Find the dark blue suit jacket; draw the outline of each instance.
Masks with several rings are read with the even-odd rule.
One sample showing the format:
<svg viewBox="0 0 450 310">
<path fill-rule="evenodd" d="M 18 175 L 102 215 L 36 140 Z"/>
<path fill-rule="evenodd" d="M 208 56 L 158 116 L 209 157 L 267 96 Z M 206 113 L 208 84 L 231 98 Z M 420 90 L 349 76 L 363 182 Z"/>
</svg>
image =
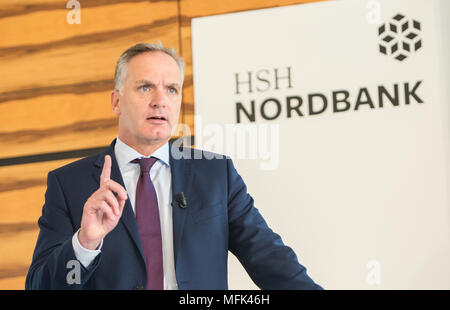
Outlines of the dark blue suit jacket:
<svg viewBox="0 0 450 310">
<path fill-rule="evenodd" d="M 321 287 L 313 282 L 291 248 L 283 244 L 280 236 L 273 232 L 255 207 L 242 179 L 238 174 L 229 158 L 217 159 L 195 159 L 207 153 L 187 148 L 182 149 L 184 159 L 176 159 L 170 154 L 170 165 L 172 176 L 172 190 L 174 194 L 184 192 L 188 207 L 173 206 L 173 235 L 176 276 L 179 289 L 227 289 L 227 256 L 229 250 L 238 258 L 254 282 L 262 289 L 320 289 Z M 146 281 L 145 261 L 136 219 L 129 201 L 125 205 L 122 216 L 117 226 L 105 237 L 101 252 L 87 270 L 81 265 L 80 284 L 68 284 L 66 279 L 73 266 L 66 266 L 69 261 L 76 260 L 72 244 L 72 236 L 80 227 L 83 208 L 86 201 L 98 188 L 105 155 L 109 154 L 112 158 L 111 178 L 123 186 L 123 181 L 115 158 L 114 141 L 104 153 L 80 160 L 50 172 L 48 176 L 44 207 L 39 222 L 40 232 L 26 280 L 26 289 L 132 289 L 145 287 Z"/>
</svg>

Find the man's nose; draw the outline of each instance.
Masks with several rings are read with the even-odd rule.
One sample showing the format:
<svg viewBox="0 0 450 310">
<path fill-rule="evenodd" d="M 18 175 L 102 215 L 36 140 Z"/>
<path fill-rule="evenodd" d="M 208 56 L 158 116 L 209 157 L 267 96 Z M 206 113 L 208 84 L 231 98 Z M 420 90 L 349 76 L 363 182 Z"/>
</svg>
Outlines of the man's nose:
<svg viewBox="0 0 450 310">
<path fill-rule="evenodd" d="M 156 88 L 156 89 L 153 96 L 152 96 L 150 104 L 153 107 L 165 107 L 166 103 L 166 95 L 162 89 L 158 88 Z"/>
</svg>

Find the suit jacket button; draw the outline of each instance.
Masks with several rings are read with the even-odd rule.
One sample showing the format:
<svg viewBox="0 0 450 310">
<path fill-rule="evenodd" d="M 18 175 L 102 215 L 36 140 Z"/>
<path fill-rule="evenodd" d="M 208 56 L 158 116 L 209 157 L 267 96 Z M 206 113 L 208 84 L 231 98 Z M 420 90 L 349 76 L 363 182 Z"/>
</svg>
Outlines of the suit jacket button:
<svg viewBox="0 0 450 310">
<path fill-rule="evenodd" d="M 144 287 L 142 285 L 138 285 L 133 289 L 136 290 L 144 290 Z"/>
</svg>

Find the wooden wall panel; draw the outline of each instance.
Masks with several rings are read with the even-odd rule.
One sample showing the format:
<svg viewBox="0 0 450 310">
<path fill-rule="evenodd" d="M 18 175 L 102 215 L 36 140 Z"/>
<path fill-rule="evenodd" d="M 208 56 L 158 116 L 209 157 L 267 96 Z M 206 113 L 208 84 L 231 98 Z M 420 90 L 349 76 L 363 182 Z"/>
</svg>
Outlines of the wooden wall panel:
<svg viewBox="0 0 450 310">
<path fill-rule="evenodd" d="M 42 212 L 42 207 L 44 203 L 44 196 L 46 189 L 46 180 L 48 172 L 77 159 L 62 160 L 10 166 L 0 167 L 0 201 L 5 202 L 0 205 L 0 254 L 0 289 L 23 289 L 25 284 L 25 279 L 27 271 L 30 265 L 33 252 L 39 231 L 37 221 Z"/>
<path fill-rule="evenodd" d="M 17 0 L 3 8 L 0 17 L 0 27 L 2 34 L 2 39 L 0 47 L 38 47 L 44 44 L 59 44 L 70 41 L 73 37 L 121 32 L 138 27 L 166 23 L 168 19 L 177 18 L 176 1 L 150 1 L 146 0 L 134 1 L 101 1 L 95 0 L 81 1 L 81 25 L 68 24 L 66 20 L 67 13 L 71 11 L 65 7 L 68 1 L 60 0 L 28 0 L 19 5 Z"/>
<path fill-rule="evenodd" d="M 21 225 L 25 223 L 29 224 L 32 223 L 36 224 L 41 214 L 44 201 L 44 196 L 46 189 L 46 177 L 24 180 L 22 184 L 7 183 L 7 187 L 13 188 L 16 187 L 21 189 L 16 189 L 0 192 L 0 197 L 1 201 L 9 201 L 2 206 L 0 211 L 1 213 L 1 220 L 0 225 L 7 224 L 14 224 Z M 5 226 L 1 229 L 11 228 L 14 226 Z"/>
<path fill-rule="evenodd" d="M 0 110 L 9 112 L 0 114 L 0 149 L 4 150 L 1 157 L 21 156 L 39 152 L 44 153 L 108 145 L 117 131 L 109 103 L 112 88 L 115 63 L 124 49 L 138 42 L 155 42 L 159 40 L 178 49 L 179 37 L 177 6 L 176 1 L 125 1 L 121 3 L 117 1 L 90 1 L 87 8 L 81 7 L 81 25 L 71 25 L 66 22 L 67 9 L 56 1 L 33 1 L 35 10 L 28 14 L 18 14 L 17 10 L 10 8 L 10 16 L 0 17 L 0 31 L 3 37 L 0 49 L 0 76 L 9 78 L 0 81 Z M 90 104 L 92 111 L 87 111 Z"/>
<path fill-rule="evenodd" d="M 18 223 L 21 225 L 24 223 L 36 223 L 41 213 L 44 202 L 44 196 L 46 188 L 46 180 L 48 172 L 76 160 L 77 159 L 61 160 L 9 166 L 0 167 L 0 201 L 7 202 L 0 205 L 0 234 L 2 224 L 11 224 Z"/>
<path fill-rule="evenodd" d="M 4 280 L 2 289 L 24 289 L 25 285 L 25 280 L 28 269 L 31 263 L 34 248 L 37 238 L 39 232 L 37 228 L 33 230 L 13 230 L 8 233 L 0 233 L 1 242 L 0 243 L 0 251 L 2 254 L 0 257 L 0 280 Z M 15 278 L 20 277 L 22 283 L 15 279 L 11 281 L 5 281 L 9 278 Z M 15 286 L 19 284 L 21 286 Z"/>
<path fill-rule="evenodd" d="M 112 80 L 117 59 L 126 48 L 138 42 L 147 41 L 155 41 L 159 39 L 169 45 L 178 46 L 178 31 L 176 27 L 177 17 L 173 16 L 161 22 L 157 21 L 153 24 L 148 24 L 119 31 L 74 37 L 67 40 L 51 43 L 46 43 L 30 48 L 22 47 L 6 48 L 0 49 L 0 60 L 3 64 L 0 69 L 1 76 L 8 76 L 8 79 L 2 81 L 0 92 L 9 92 L 25 89 L 34 89 L 42 87 L 78 84 L 89 81 L 95 81 Z M 79 25 L 71 25 L 75 28 Z"/>
<path fill-rule="evenodd" d="M 12 157 L 92 147 L 108 145 L 117 133 L 117 121 L 109 103 L 110 91 L 79 94 L 66 93 L 53 95 L 47 95 L 21 100 L 16 100 L 0 103 L 0 119 L 0 148 L 2 152 L 2 157 Z"/>
<path fill-rule="evenodd" d="M 0 278 L 0 288 L 4 290 L 23 290 L 25 286 L 25 280 L 26 276 L 21 275 L 21 276 L 14 277 Z"/>
</svg>

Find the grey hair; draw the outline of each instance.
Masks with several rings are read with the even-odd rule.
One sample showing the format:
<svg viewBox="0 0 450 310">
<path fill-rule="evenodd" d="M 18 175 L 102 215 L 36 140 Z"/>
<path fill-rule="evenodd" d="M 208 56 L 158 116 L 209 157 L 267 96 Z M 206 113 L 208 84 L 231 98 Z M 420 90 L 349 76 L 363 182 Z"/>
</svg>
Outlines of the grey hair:
<svg viewBox="0 0 450 310">
<path fill-rule="evenodd" d="M 184 80 L 184 76 L 185 66 L 183 58 L 177 55 L 173 48 L 167 48 L 163 46 L 161 42 L 157 44 L 149 43 L 140 43 L 133 46 L 127 49 L 119 58 L 116 65 L 114 79 L 114 89 L 119 91 L 120 94 L 123 95 L 123 89 L 125 80 L 127 73 L 127 66 L 129 61 L 134 57 L 140 54 L 150 52 L 162 52 L 172 57 L 176 62 L 181 72 L 181 81 L 182 87 Z"/>
</svg>

